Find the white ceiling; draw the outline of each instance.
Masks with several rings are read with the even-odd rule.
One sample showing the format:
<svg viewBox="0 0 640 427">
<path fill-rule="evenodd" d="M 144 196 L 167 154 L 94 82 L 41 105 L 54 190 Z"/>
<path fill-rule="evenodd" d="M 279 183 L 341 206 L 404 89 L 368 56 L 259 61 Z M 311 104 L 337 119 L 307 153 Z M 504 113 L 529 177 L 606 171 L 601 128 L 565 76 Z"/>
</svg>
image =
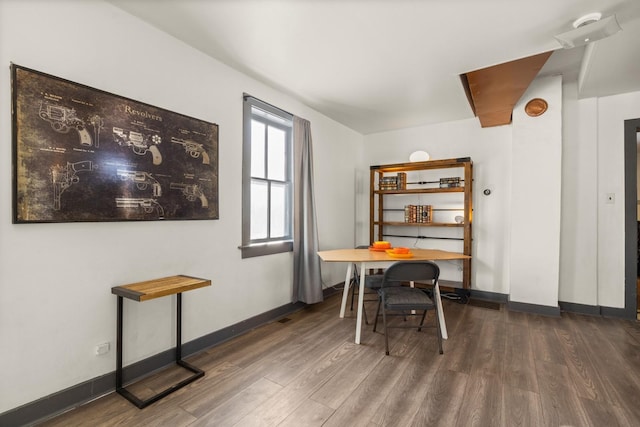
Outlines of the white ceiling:
<svg viewBox="0 0 640 427">
<path fill-rule="evenodd" d="M 580 97 L 602 96 L 640 90 L 640 0 L 180 0 L 109 0 L 115 5 L 234 68 L 297 98 L 305 104 L 363 134 L 468 118 L 473 115 L 459 78 L 459 74 L 556 49 L 539 75 L 563 73 L 565 80 L 580 80 Z M 563 50 L 553 36 L 571 29 L 573 20 L 590 12 L 600 12 L 605 16 L 615 13 L 623 31 L 583 48 Z"/>
</svg>

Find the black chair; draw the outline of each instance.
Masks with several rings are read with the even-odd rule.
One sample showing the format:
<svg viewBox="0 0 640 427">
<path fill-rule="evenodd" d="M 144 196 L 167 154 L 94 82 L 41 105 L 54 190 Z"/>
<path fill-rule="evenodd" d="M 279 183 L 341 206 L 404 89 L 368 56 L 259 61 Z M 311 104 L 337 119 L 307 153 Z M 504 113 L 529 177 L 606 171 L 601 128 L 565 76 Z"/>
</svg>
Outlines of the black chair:
<svg viewBox="0 0 640 427">
<path fill-rule="evenodd" d="M 413 311 L 423 311 L 417 331 L 421 331 L 428 310 L 433 309 L 439 347 L 439 353 L 443 355 L 442 338 L 437 309 L 437 305 L 427 294 L 426 290 L 399 285 L 406 282 L 432 283 L 436 287 L 439 276 L 439 268 L 435 263 L 428 261 L 411 262 L 407 261 L 394 263 L 385 271 L 381 287 L 378 291 L 380 297 L 373 330 L 376 331 L 377 323 L 381 307 L 384 327 L 386 355 L 389 355 L 388 328 L 417 328 L 413 325 L 388 326 L 387 316 L 394 315 L 406 316 Z M 393 314 L 387 312 L 402 312 Z"/>
<path fill-rule="evenodd" d="M 367 274 L 365 277 L 365 295 L 363 298 L 363 311 L 365 324 L 369 325 L 367 314 L 364 303 L 369 302 L 376 302 L 380 299 L 376 292 L 381 288 L 382 282 L 383 274 Z M 355 296 L 355 290 L 359 287 L 360 273 L 357 264 L 354 263 L 352 268 L 353 272 L 351 280 L 351 311 L 353 311 L 354 300 Z M 356 249 L 368 249 L 370 246 L 357 246 Z M 366 294 L 374 295 L 374 298 L 366 298 Z"/>
</svg>

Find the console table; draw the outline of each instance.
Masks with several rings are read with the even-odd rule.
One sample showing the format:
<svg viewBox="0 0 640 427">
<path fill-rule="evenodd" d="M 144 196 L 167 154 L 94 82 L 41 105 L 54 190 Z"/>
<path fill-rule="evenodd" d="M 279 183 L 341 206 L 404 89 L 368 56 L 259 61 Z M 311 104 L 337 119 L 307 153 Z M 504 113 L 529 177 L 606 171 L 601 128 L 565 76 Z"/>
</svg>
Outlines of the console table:
<svg viewBox="0 0 640 427">
<path fill-rule="evenodd" d="M 116 343 L 117 353 L 116 382 L 116 391 L 128 400 L 141 409 L 196 380 L 205 375 L 203 371 L 182 360 L 181 348 L 182 344 L 181 330 L 182 324 L 182 293 L 188 291 L 212 285 L 210 280 L 181 275 L 162 278 L 120 286 L 112 287 L 112 294 L 117 295 L 117 339 Z M 142 400 L 123 387 L 123 368 L 122 364 L 123 344 L 123 297 L 139 302 L 176 294 L 177 295 L 176 334 L 176 364 L 192 372 L 191 376 L 147 399 Z"/>
</svg>

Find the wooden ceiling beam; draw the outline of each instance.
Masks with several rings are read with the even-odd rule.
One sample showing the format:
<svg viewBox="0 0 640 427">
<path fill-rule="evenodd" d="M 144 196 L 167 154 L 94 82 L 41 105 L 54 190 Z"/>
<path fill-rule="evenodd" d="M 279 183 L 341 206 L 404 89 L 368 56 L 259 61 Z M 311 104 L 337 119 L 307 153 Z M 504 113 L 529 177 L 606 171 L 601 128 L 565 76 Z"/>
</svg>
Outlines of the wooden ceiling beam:
<svg viewBox="0 0 640 427">
<path fill-rule="evenodd" d="M 474 113 L 479 119 L 482 127 L 500 126 L 511 123 L 513 108 L 553 52 L 553 51 L 540 54 L 470 72 L 460 77 L 464 85 L 469 85 L 465 88 Z"/>
</svg>

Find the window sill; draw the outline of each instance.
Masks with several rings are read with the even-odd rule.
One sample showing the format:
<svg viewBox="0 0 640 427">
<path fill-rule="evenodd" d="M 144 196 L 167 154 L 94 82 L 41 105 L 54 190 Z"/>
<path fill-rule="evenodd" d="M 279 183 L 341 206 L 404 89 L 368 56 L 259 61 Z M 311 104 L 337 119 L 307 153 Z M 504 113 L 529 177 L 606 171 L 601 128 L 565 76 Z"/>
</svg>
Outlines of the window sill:
<svg viewBox="0 0 640 427">
<path fill-rule="evenodd" d="M 248 245 L 249 246 L 240 246 L 239 248 L 242 252 L 242 258 L 248 258 L 269 255 L 280 253 L 289 252 L 293 251 L 293 241 L 284 241 L 282 242 L 264 243 Z"/>
</svg>

